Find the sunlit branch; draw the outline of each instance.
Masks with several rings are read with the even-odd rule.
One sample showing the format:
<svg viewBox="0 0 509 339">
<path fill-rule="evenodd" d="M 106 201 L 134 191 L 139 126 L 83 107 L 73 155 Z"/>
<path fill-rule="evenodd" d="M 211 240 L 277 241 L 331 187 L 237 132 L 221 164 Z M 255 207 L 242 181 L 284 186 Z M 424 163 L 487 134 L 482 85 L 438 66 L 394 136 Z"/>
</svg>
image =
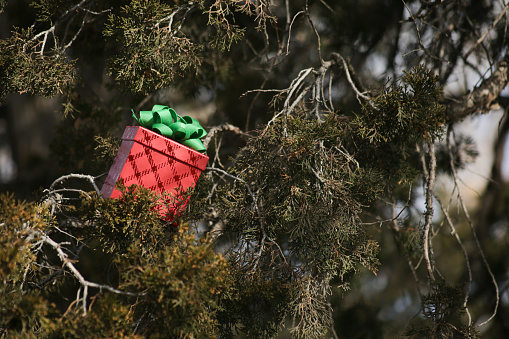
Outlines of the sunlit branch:
<svg viewBox="0 0 509 339">
<path fill-rule="evenodd" d="M 428 149 L 429 163 L 426 167 L 425 159 L 422 159 L 423 164 L 423 168 L 427 168 L 427 172 L 425 200 L 426 204 L 425 221 L 423 228 L 423 253 L 429 277 L 431 281 L 435 280 L 432 264 L 432 259 L 430 256 L 430 244 L 431 240 L 429 236 L 430 235 L 432 220 L 434 214 L 433 205 L 433 197 L 436 172 L 436 165 L 435 144 L 431 139 L 428 144 Z"/>
<path fill-rule="evenodd" d="M 366 92 L 363 93 L 359 90 L 354 81 L 351 73 L 350 68 L 347 62 L 340 54 L 336 53 L 331 53 L 331 57 L 336 63 L 342 67 L 345 72 L 345 74 L 350 85 L 356 94 L 357 98 L 361 104 L 362 106 L 362 103 L 359 98 L 361 98 L 365 100 L 370 102 L 371 98 L 364 93 Z"/>
<path fill-rule="evenodd" d="M 49 190 L 50 191 L 54 190 L 56 185 L 70 179 L 82 179 L 90 182 L 97 194 L 100 194 L 100 191 L 98 187 L 95 182 L 96 178 L 90 175 L 78 174 L 70 174 L 62 176 L 61 177 L 57 179 L 50 185 Z"/>
</svg>

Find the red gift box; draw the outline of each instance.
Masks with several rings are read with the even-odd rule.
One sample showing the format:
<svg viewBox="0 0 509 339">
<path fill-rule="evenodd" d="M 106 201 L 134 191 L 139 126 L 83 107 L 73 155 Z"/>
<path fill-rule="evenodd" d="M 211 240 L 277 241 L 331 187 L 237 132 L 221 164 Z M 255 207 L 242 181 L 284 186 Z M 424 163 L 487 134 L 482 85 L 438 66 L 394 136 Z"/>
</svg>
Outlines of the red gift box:
<svg viewBox="0 0 509 339">
<path fill-rule="evenodd" d="M 166 137 L 140 126 L 127 126 L 121 139 L 122 143 L 101 191 L 104 198 L 118 198 L 122 193 L 115 187 L 117 180 L 122 180 L 126 187 L 136 184 L 151 190 L 161 195 L 165 193 L 174 198 L 162 202 L 158 209 L 159 213 L 165 218 L 172 216 L 178 216 L 183 210 L 188 201 L 180 201 L 179 197 L 186 192 L 188 188 L 195 185 L 201 173 L 207 165 L 209 157 Z"/>
</svg>

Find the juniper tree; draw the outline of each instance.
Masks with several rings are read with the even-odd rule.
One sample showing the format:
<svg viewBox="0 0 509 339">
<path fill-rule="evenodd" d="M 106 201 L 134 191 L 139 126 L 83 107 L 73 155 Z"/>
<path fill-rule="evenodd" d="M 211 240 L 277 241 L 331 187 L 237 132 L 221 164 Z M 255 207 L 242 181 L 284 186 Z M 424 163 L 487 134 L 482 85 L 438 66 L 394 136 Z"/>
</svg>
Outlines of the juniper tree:
<svg viewBox="0 0 509 339">
<path fill-rule="evenodd" d="M 32 1 L 33 21 L 12 28 L 0 42 L 0 94 L 2 100 L 16 92 L 60 98 L 62 118 L 51 144 L 53 167 L 58 165 L 63 175 L 41 189 L 33 201 L 23 202 L 7 192 L 0 195 L 0 272 L 1 276 L 0 329 L 1 337 L 141 337 L 199 338 L 248 336 L 253 338 L 294 337 L 301 338 L 450 337 L 505 337 L 507 305 L 499 303 L 507 286 L 506 259 L 507 223 L 500 163 L 508 124 L 505 116 L 501 121 L 491 182 L 479 200 L 480 209 L 467 207 L 459 171 L 478 154 L 470 137 L 455 131 L 463 119 L 506 105 L 502 93 L 508 81 L 507 4 L 489 1 L 309 1 L 242 1 L 232 0 L 162 1 L 43 1 Z M 124 194 L 118 199 L 103 199 L 98 192 L 119 146 L 123 126 L 134 123 L 129 112 L 150 109 L 151 105 L 176 103 L 175 92 L 191 98 L 207 93 L 216 110 L 206 123 L 209 134 L 204 140 L 211 160 L 192 193 L 185 214 L 177 222 L 161 218 L 154 207 L 161 202 L 155 194 L 142 187 L 120 187 Z M 453 88 L 457 77 L 468 70 L 478 82 L 474 87 Z M 0 2 L 4 18 L 15 18 L 14 1 Z M 454 188 L 444 193 L 435 188 L 438 176 L 452 181 Z M 407 302 L 406 315 L 397 312 L 397 304 Z"/>
</svg>

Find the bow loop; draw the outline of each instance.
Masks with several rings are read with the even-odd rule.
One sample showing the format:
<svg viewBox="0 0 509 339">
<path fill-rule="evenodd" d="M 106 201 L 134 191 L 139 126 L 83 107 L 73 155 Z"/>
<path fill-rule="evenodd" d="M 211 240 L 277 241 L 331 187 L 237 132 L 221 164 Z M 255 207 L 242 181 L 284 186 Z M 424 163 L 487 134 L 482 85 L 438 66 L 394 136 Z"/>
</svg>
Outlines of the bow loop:
<svg viewBox="0 0 509 339">
<path fill-rule="evenodd" d="M 183 144 L 184 145 L 202 153 L 206 152 L 204 145 L 200 139 L 207 135 L 207 133 L 195 118 L 187 116 L 181 117 L 176 113 L 174 109 L 161 105 L 154 105 L 151 111 L 140 111 L 140 118 L 138 119 L 133 111 L 133 117 L 140 125 L 164 136 L 170 138 Z"/>
</svg>

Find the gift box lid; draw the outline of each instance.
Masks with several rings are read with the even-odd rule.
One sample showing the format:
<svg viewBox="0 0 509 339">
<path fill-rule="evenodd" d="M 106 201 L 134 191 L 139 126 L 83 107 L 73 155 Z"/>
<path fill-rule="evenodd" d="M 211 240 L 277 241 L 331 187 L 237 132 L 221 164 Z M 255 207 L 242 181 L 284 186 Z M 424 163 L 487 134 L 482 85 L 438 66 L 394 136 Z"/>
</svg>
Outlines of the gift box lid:
<svg viewBox="0 0 509 339">
<path fill-rule="evenodd" d="M 207 155 L 201 153 L 181 144 L 169 138 L 163 136 L 150 130 L 140 126 L 127 126 L 122 137 L 122 140 L 130 141 L 134 141 L 139 143 L 189 165 L 197 168 L 201 170 L 205 169 L 209 159 Z"/>
</svg>

